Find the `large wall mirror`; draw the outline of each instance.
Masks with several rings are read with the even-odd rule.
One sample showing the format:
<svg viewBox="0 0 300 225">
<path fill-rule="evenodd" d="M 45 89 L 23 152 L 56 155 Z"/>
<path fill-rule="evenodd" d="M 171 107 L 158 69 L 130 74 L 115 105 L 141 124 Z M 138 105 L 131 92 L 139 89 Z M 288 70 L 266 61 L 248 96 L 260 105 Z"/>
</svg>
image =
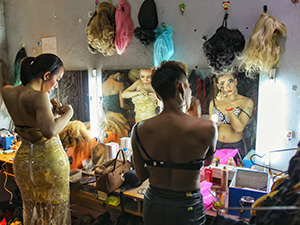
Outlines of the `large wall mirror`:
<svg viewBox="0 0 300 225">
<path fill-rule="evenodd" d="M 103 139 L 107 142 L 112 141 L 116 141 L 116 136 L 127 136 L 137 120 L 136 113 L 139 107 L 146 112 L 147 110 L 152 111 L 155 107 L 155 114 L 159 113 L 159 108 L 157 103 L 149 98 L 137 103 L 133 97 L 123 98 L 122 94 L 127 88 L 132 86 L 138 79 L 142 80 L 143 79 L 140 75 L 141 70 L 137 69 L 119 70 L 104 70 L 102 72 L 102 88 L 103 92 L 102 103 L 104 113 L 106 119 L 104 120 L 106 124 L 102 127 L 107 131 L 104 132 L 106 137 Z M 189 81 L 193 96 L 198 98 L 201 104 L 202 117 L 209 119 L 209 103 L 215 98 L 218 93 L 218 90 L 215 76 L 211 73 L 209 69 L 194 69 L 189 71 Z M 257 108 L 258 90 L 258 78 L 254 79 L 248 79 L 243 73 L 239 73 L 234 76 L 237 78 L 237 89 L 239 94 L 253 100 L 253 109 L 251 117 L 243 132 L 243 137 L 242 141 L 247 152 L 252 149 L 255 149 L 256 135 Z"/>
</svg>

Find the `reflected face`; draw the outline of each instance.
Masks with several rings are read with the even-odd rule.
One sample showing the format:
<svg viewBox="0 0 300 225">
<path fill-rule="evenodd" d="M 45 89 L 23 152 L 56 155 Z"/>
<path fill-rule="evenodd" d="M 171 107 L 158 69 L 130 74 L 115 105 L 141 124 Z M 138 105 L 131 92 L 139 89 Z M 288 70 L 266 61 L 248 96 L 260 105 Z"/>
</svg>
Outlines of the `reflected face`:
<svg viewBox="0 0 300 225">
<path fill-rule="evenodd" d="M 62 67 L 60 67 L 59 72 L 50 77 L 45 80 L 47 81 L 44 81 L 44 85 L 42 87 L 42 91 L 50 93 L 53 90 L 58 87 L 58 82 L 62 79 L 64 72 L 64 68 Z"/>
<path fill-rule="evenodd" d="M 149 70 L 144 69 L 140 70 L 140 78 L 144 85 L 149 85 L 151 84 L 152 70 Z"/>
<path fill-rule="evenodd" d="M 218 83 L 217 85 L 219 90 L 223 93 L 228 95 L 232 95 L 236 93 L 237 87 L 236 89 L 237 84 L 237 80 L 233 75 L 229 74 L 229 75 L 220 76 L 218 79 Z"/>
</svg>

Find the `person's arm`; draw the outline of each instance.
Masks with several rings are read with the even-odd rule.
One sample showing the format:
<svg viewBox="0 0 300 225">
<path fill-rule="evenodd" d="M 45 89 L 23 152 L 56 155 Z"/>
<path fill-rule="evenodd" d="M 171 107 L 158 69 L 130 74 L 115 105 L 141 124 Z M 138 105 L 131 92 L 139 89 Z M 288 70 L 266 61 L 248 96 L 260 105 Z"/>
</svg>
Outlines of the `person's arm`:
<svg viewBox="0 0 300 225">
<path fill-rule="evenodd" d="M 209 106 L 209 120 L 212 120 L 213 110 L 213 100 L 211 100 Z"/>
<path fill-rule="evenodd" d="M 136 91 L 138 83 L 139 83 L 139 80 L 136 81 L 123 92 L 121 96 L 123 97 L 121 98 L 131 98 L 136 96 L 142 93 L 140 91 Z"/>
<path fill-rule="evenodd" d="M 211 131 L 211 143 L 208 150 L 206 154 L 206 158 L 204 162 L 204 166 L 209 166 L 212 162 L 214 158 L 216 149 L 216 144 L 218 136 L 218 129 L 216 125 L 212 120 L 211 122 L 211 126 L 209 130 L 210 133 Z"/>
<path fill-rule="evenodd" d="M 71 118 L 73 114 L 73 110 L 71 106 L 69 105 L 62 105 L 59 112 L 58 111 L 59 117 L 55 118 L 52 111 L 49 99 L 47 93 L 39 93 L 34 97 L 39 100 L 35 101 L 34 102 L 34 106 L 36 121 L 38 126 L 41 130 L 42 133 L 44 137 L 49 138 L 50 138 L 56 135 L 61 131 L 62 131 Z"/>
<path fill-rule="evenodd" d="M 125 104 L 124 106 L 124 100 L 122 96 L 123 90 L 124 90 L 124 86 L 122 82 L 119 87 L 119 97 L 120 107 L 123 108 L 124 108 Z"/>
<path fill-rule="evenodd" d="M 201 105 L 199 99 L 195 98 L 197 97 L 192 97 L 191 102 L 190 108 L 187 111 L 188 115 L 193 116 L 199 118 L 201 118 Z"/>
<path fill-rule="evenodd" d="M 148 169 L 144 166 L 145 162 L 140 153 L 141 151 L 140 146 L 136 138 L 135 131 L 136 133 L 135 129 L 137 129 L 137 126 L 134 126 L 134 128 L 132 130 L 131 140 L 133 152 L 133 157 L 134 165 L 136 172 L 137 178 L 141 181 L 143 181 L 150 177 L 149 176 Z"/>
<path fill-rule="evenodd" d="M 229 111 L 228 110 L 228 115 L 232 127 L 236 133 L 242 133 L 249 121 L 252 114 L 253 108 L 253 102 L 251 99 L 247 99 L 246 103 L 243 107 L 239 107 L 242 109 L 240 109 L 241 111 L 239 117 L 238 117 L 234 114 L 233 110 Z"/>
</svg>

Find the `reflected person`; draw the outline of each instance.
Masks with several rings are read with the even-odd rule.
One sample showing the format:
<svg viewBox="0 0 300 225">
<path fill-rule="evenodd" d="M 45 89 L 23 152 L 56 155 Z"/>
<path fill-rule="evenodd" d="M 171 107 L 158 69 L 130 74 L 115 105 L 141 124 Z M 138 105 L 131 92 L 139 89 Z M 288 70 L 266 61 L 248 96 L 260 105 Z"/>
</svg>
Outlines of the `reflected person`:
<svg viewBox="0 0 300 225">
<path fill-rule="evenodd" d="M 237 80 L 231 73 L 226 75 L 217 75 L 217 85 L 219 92 L 217 96 L 210 102 L 209 109 L 209 119 L 217 123 L 218 129 L 218 140 L 216 149 L 238 149 L 241 159 L 247 154 L 247 150 L 244 147 L 243 136 L 243 132 L 246 126 L 251 118 L 253 107 L 253 101 L 249 98 L 238 94 L 237 85 Z M 238 162 L 237 158 L 234 159 Z"/>
<path fill-rule="evenodd" d="M 57 108 L 52 107 L 49 98 L 49 93 L 58 86 L 58 82 L 62 79 L 64 72 L 63 62 L 56 55 L 50 54 L 43 54 L 36 57 L 28 57 L 24 59 L 21 65 L 21 78 L 22 84 L 17 86 L 5 86 L 2 90 L 5 103 L 15 125 L 16 131 L 21 139 L 22 143 L 16 154 L 14 160 L 13 169 L 16 181 L 21 193 L 23 205 L 23 225 L 40 224 L 55 224 L 60 225 L 71 224 L 69 206 L 69 175 L 70 167 L 68 158 L 63 148 L 58 135 L 69 121 L 73 114 L 73 110 L 71 106 L 58 104 Z"/>
<path fill-rule="evenodd" d="M 136 124 L 132 133 L 132 140 L 133 156 L 136 173 L 139 180 L 143 181 L 149 177 L 150 185 L 145 192 L 143 206 L 143 217 L 145 225 L 186 224 L 205 224 L 205 213 L 202 196 L 200 192 L 200 171 L 201 167 L 210 165 L 214 157 L 215 147 L 217 139 L 217 128 L 213 121 L 191 116 L 184 112 L 186 107 L 189 108 L 191 101 L 191 90 L 189 86 L 185 65 L 181 63 L 173 61 L 163 62 L 159 68 L 153 74 L 152 85 L 164 105 L 162 112 L 154 117 Z"/>
<path fill-rule="evenodd" d="M 152 70 L 148 69 L 141 69 L 140 72 L 140 78 L 136 81 L 130 86 L 122 93 L 122 97 L 126 99 L 127 98 L 131 98 L 132 101 L 134 105 L 135 115 L 135 121 L 136 123 L 141 121 L 152 117 L 156 115 L 157 100 L 155 92 L 151 85 Z"/>
<path fill-rule="evenodd" d="M 124 89 L 124 85 L 123 82 L 120 82 L 120 78 L 121 74 L 118 72 L 116 73 L 108 76 L 107 80 L 103 82 L 102 87 L 103 97 L 103 101 L 102 103 L 105 114 L 109 111 L 117 113 L 122 113 L 122 108 L 124 108 L 124 103 L 123 99 L 121 95 Z"/>
</svg>

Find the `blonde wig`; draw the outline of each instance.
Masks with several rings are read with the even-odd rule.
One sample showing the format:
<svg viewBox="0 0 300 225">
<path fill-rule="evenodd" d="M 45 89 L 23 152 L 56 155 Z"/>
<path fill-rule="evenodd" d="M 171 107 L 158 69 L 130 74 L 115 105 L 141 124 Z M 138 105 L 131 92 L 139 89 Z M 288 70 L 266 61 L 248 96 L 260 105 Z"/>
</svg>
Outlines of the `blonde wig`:
<svg viewBox="0 0 300 225">
<path fill-rule="evenodd" d="M 59 135 L 62 142 L 64 148 L 69 147 L 74 147 L 74 154 L 77 155 L 82 152 L 86 150 L 86 146 L 88 146 L 88 150 L 91 151 L 92 149 L 93 143 L 93 139 L 90 134 L 86 127 L 81 121 L 75 120 L 74 121 L 70 121 L 60 133 Z"/>
<path fill-rule="evenodd" d="M 86 31 L 88 41 L 89 45 L 89 49 L 93 54 L 97 51 L 101 53 L 105 56 L 110 56 L 114 55 L 115 51 L 115 42 L 114 44 L 115 38 L 115 14 L 116 8 L 109 2 L 101 2 L 98 6 L 96 11 L 90 20 L 87 26 Z"/>
<path fill-rule="evenodd" d="M 273 68 L 278 66 L 278 64 L 280 53 L 280 47 L 277 40 L 279 36 L 286 36 L 286 27 L 283 23 L 276 19 L 272 16 L 264 12 L 260 17 L 255 26 L 252 34 L 249 40 L 246 48 L 240 58 L 241 62 L 241 66 L 246 70 L 246 76 L 251 77 L 259 72 L 264 72 L 269 74 Z"/>
<path fill-rule="evenodd" d="M 117 134 L 117 135 L 119 138 L 125 136 L 127 136 L 127 131 L 131 130 L 127 120 L 122 114 L 109 111 L 105 115 L 106 119 L 102 122 L 101 126 L 105 131 L 106 132 L 111 132 Z"/>
</svg>

